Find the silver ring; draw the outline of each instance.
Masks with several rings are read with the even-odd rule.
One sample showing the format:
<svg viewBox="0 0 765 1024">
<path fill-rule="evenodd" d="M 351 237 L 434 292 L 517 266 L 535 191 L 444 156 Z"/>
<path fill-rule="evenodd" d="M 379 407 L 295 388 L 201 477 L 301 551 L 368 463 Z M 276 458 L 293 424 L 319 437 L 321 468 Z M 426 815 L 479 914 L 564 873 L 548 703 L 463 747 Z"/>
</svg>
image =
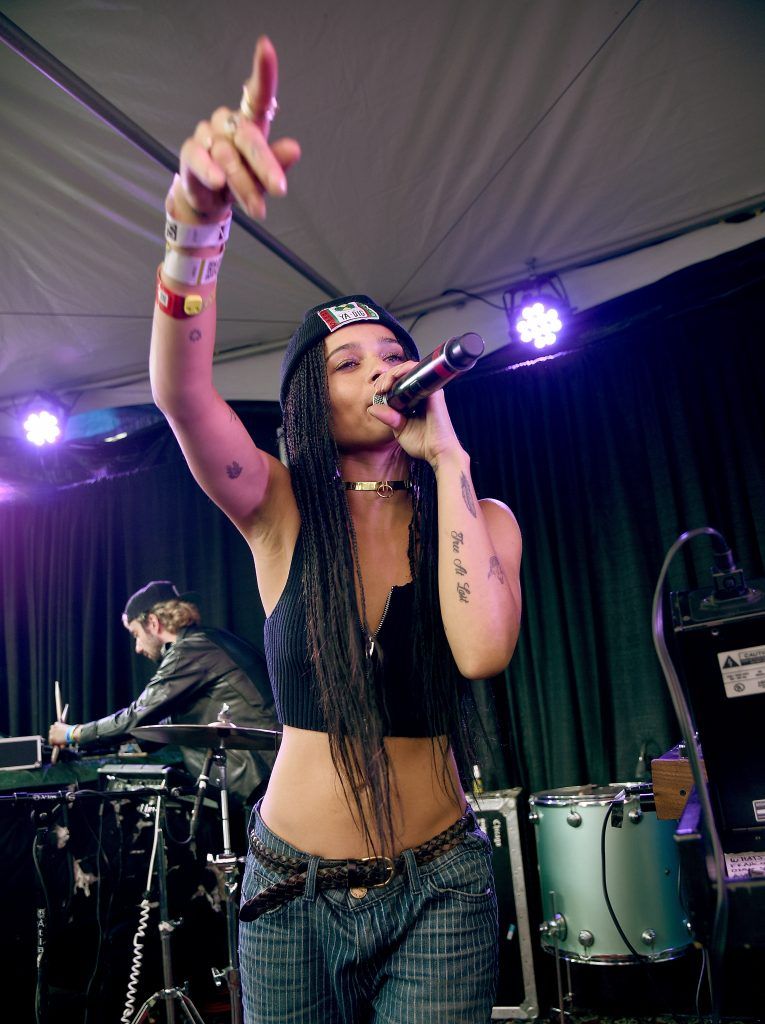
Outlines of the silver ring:
<svg viewBox="0 0 765 1024">
<path fill-rule="evenodd" d="M 243 116 L 252 121 L 256 121 L 262 118 L 268 123 L 272 122 L 278 110 L 278 103 L 275 97 L 272 97 L 267 107 L 262 111 L 255 110 L 246 82 L 243 87 L 239 110 Z"/>
<path fill-rule="evenodd" d="M 226 119 L 223 126 L 222 133 L 225 137 L 231 141 L 233 141 L 239 128 L 239 122 L 237 113 L 231 113 Z"/>
</svg>

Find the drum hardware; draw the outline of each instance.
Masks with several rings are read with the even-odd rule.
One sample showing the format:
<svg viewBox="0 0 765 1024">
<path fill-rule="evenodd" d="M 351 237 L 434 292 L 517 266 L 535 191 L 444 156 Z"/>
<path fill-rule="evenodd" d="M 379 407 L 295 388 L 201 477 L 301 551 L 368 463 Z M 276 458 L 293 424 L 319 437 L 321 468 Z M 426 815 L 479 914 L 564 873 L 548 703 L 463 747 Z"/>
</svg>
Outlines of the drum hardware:
<svg viewBox="0 0 765 1024">
<path fill-rule="evenodd" d="M 565 919 L 561 914 L 555 913 L 552 919 L 543 922 L 539 927 L 540 933 L 544 936 L 554 940 L 565 940 L 567 933 L 567 927 Z M 554 899 L 555 894 L 551 892 L 550 896 Z"/>
<path fill-rule="evenodd" d="M 166 848 L 164 835 L 165 821 L 165 794 L 157 793 L 154 797 L 156 804 L 155 826 L 156 830 L 156 867 L 159 891 L 159 903 L 160 919 L 158 924 L 160 941 L 164 987 L 153 994 L 146 1000 L 134 1018 L 130 1014 L 130 1003 L 132 996 L 128 994 L 128 1003 L 123 1014 L 123 1021 L 130 1020 L 135 1024 L 150 1020 L 150 1012 L 160 1000 L 164 1001 L 167 1024 L 176 1024 L 176 1007 L 180 1008 L 186 1020 L 196 1024 L 204 1024 L 199 1013 L 183 987 L 179 988 L 174 984 L 170 941 L 172 932 L 182 922 L 170 919 L 168 901 Z M 147 891 L 151 886 L 151 876 L 147 882 Z"/>
<path fill-rule="evenodd" d="M 557 910 L 557 895 L 554 891 L 549 893 L 552 904 L 553 914 L 552 919 L 541 926 L 540 931 L 546 927 L 546 933 L 552 939 L 555 959 L 556 979 L 559 1006 L 551 1011 L 558 1014 L 560 1024 L 564 1024 L 570 1015 L 573 999 L 571 984 L 570 966 L 566 962 L 567 982 L 568 991 L 564 994 L 562 977 L 560 943 L 566 940 L 568 931 L 566 920 Z"/>
<path fill-rule="evenodd" d="M 567 823 L 573 828 L 577 828 L 581 825 L 582 821 L 581 815 L 574 811 L 571 811 L 567 816 Z"/>
<path fill-rule="evenodd" d="M 281 731 L 238 727 L 231 720 L 229 705 L 224 703 L 215 721 L 207 725 L 174 725 L 144 726 L 133 730 L 133 736 L 158 742 L 206 748 L 204 767 L 198 781 L 198 792 L 190 828 L 190 839 L 192 839 L 201 799 L 209 779 L 209 772 L 213 762 L 218 765 L 220 776 L 220 801 L 223 847 L 223 853 L 215 856 L 208 855 L 208 862 L 223 874 L 226 910 L 228 963 L 225 968 L 212 970 L 214 982 L 218 985 L 225 979 L 228 987 L 231 1010 L 231 1024 L 242 1024 L 241 983 L 238 955 L 236 897 L 238 890 L 238 860 L 231 847 L 231 841 L 227 773 L 227 749 L 267 750 L 276 748 Z"/>
</svg>

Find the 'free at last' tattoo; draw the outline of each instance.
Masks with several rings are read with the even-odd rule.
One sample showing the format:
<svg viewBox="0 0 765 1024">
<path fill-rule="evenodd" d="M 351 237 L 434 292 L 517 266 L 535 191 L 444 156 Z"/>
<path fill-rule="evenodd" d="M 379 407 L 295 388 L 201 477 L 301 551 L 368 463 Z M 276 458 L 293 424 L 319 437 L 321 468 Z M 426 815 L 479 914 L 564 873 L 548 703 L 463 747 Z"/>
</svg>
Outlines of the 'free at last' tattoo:
<svg viewBox="0 0 765 1024">
<path fill-rule="evenodd" d="M 459 596 L 460 601 L 465 603 L 469 603 L 468 598 L 469 593 L 470 595 L 470 587 L 469 582 L 465 581 L 465 582 L 457 584 L 457 588 Z"/>
<path fill-rule="evenodd" d="M 453 553 L 458 553 L 461 546 L 464 542 L 463 533 L 452 530 L 451 533 Z"/>
<path fill-rule="evenodd" d="M 235 460 L 231 464 L 226 466 L 226 473 L 230 479 L 235 479 L 239 477 L 242 472 L 242 468 Z"/>
<path fill-rule="evenodd" d="M 498 558 L 496 555 L 490 557 L 489 570 L 487 578 L 494 576 L 498 579 L 500 583 L 504 585 L 505 581 L 504 571 Z"/>
<path fill-rule="evenodd" d="M 477 519 L 477 512 L 471 486 L 469 481 L 463 471 L 460 480 L 461 488 L 463 499 L 468 510 L 473 517 Z"/>
</svg>

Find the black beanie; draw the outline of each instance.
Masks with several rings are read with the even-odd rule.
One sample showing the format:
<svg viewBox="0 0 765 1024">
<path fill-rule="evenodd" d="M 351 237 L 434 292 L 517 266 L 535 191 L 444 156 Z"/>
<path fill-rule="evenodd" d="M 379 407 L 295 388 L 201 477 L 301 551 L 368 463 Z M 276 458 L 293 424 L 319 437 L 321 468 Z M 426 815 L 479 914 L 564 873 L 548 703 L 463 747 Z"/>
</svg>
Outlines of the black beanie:
<svg viewBox="0 0 765 1024">
<path fill-rule="evenodd" d="M 302 322 L 293 335 L 285 352 L 281 368 L 280 403 L 283 411 L 292 374 L 306 351 L 323 341 L 328 335 L 341 328 L 357 322 L 376 322 L 390 329 L 403 346 L 408 357 L 419 361 L 419 353 L 411 336 L 392 315 L 366 295 L 356 294 L 328 300 L 307 311 Z"/>
<path fill-rule="evenodd" d="M 160 581 L 153 581 L 149 583 L 130 597 L 126 605 L 122 618 L 127 622 L 132 621 L 153 608 L 157 604 L 171 600 L 180 600 L 181 596 L 173 583 L 169 581 L 164 580 Z"/>
</svg>

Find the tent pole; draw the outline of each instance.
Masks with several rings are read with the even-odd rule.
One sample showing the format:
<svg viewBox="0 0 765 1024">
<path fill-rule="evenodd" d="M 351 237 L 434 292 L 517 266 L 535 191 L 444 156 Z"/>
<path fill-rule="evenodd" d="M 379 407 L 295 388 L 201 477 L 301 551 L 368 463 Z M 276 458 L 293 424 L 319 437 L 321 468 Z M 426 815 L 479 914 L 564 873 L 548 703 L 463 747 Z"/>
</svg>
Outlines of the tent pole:
<svg viewBox="0 0 765 1024">
<path fill-rule="evenodd" d="M 178 172 L 178 157 L 109 101 L 7 17 L 0 11 L 0 40 L 116 132 L 173 174 Z M 343 290 L 332 284 L 256 222 L 235 206 L 232 216 L 235 222 L 290 267 L 330 297 L 342 294 Z"/>
</svg>

